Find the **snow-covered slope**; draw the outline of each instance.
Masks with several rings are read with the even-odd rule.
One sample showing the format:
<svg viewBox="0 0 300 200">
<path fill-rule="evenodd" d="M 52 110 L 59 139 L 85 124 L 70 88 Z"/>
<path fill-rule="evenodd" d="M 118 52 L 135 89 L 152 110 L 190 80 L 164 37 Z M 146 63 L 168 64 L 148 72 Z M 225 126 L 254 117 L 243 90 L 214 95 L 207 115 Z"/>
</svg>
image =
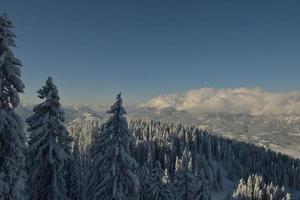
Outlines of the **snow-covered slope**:
<svg viewBox="0 0 300 200">
<path fill-rule="evenodd" d="M 197 114 L 186 111 L 178 111 L 173 108 L 156 109 L 152 108 L 139 108 L 129 117 L 136 118 L 148 118 L 171 122 L 193 124 L 203 129 L 205 129 L 215 134 L 230 138 L 253 143 L 257 145 L 262 146 L 300 158 L 300 115 L 294 114 L 285 115 L 263 114 L 258 115 L 244 114 L 215 113 Z"/>
</svg>

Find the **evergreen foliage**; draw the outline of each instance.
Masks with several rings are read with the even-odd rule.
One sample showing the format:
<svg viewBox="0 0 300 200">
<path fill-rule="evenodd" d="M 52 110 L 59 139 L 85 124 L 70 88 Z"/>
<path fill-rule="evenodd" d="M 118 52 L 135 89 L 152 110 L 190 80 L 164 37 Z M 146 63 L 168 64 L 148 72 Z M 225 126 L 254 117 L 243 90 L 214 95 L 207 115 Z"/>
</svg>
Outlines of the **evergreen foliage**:
<svg viewBox="0 0 300 200">
<path fill-rule="evenodd" d="M 112 105 L 110 110 L 106 112 L 112 115 L 102 127 L 100 133 L 96 137 L 93 150 L 91 178 L 89 185 L 89 189 L 90 199 L 111 199 L 115 200 L 134 199 L 138 196 L 139 186 L 139 179 L 136 173 L 138 166 L 134 158 L 130 156 L 129 148 L 131 143 L 134 143 L 134 137 L 128 127 L 127 121 L 125 117 L 126 112 L 122 105 L 122 101 L 121 94 L 117 94 L 117 101 Z"/>
<path fill-rule="evenodd" d="M 66 180 L 68 173 L 68 166 L 70 162 L 70 143 L 72 139 L 68 132 L 63 124 L 64 118 L 64 113 L 61 109 L 60 99 L 57 88 L 54 84 L 51 77 L 46 80 L 46 85 L 41 88 L 37 93 L 39 98 L 45 101 L 35 106 L 33 110 L 35 113 L 26 120 L 29 127 L 28 131 L 30 134 L 28 143 L 27 156 L 28 182 L 27 187 L 30 200 L 65 200 L 69 199 L 67 195 L 68 191 L 66 184 Z"/>
<path fill-rule="evenodd" d="M 23 92 L 24 88 L 24 84 L 20 78 L 21 72 L 20 68 L 22 64 L 20 60 L 16 58 L 11 50 L 11 47 L 17 47 L 14 41 L 15 35 L 11 30 L 13 26 L 9 18 L 6 14 L 0 15 L 0 200 L 23 200 L 25 197 L 25 183 L 26 179 L 25 166 L 25 158 L 24 154 L 25 144 L 25 136 L 21 120 L 14 110 L 18 105 L 20 101 L 18 92 L 19 93 Z"/>
</svg>

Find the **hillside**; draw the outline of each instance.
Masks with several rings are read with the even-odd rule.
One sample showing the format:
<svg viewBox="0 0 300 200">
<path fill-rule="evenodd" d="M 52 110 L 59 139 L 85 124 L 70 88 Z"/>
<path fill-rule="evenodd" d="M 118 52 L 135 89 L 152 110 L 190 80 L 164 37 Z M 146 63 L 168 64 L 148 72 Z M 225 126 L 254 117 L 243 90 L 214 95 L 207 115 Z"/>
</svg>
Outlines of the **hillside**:
<svg viewBox="0 0 300 200">
<path fill-rule="evenodd" d="M 217 136 L 192 126 L 177 124 L 157 122 L 153 121 L 134 120 L 130 122 L 130 126 L 136 138 L 136 142 L 133 148 L 133 154 L 140 166 L 144 166 L 146 162 L 153 167 L 156 160 L 160 161 L 163 168 L 167 166 L 171 177 L 175 176 L 177 158 L 182 158 L 186 149 L 191 152 L 192 171 L 196 173 L 197 169 L 202 169 L 207 181 L 207 189 L 214 199 L 222 200 L 233 192 L 241 178 L 247 179 L 249 175 L 254 173 L 262 175 L 267 183 L 273 182 L 276 185 L 284 186 L 295 195 L 299 195 L 298 191 L 300 188 L 300 161 L 288 156 L 284 155 L 245 143 Z M 68 124 L 69 129 L 74 138 L 77 138 L 81 151 L 86 153 L 89 152 L 89 144 L 91 144 L 93 136 L 104 121 L 102 120 L 93 120 L 89 121 L 85 121 L 81 123 L 75 122 Z M 217 170 L 222 177 L 222 181 L 221 185 L 216 185 L 215 181 Z"/>
</svg>

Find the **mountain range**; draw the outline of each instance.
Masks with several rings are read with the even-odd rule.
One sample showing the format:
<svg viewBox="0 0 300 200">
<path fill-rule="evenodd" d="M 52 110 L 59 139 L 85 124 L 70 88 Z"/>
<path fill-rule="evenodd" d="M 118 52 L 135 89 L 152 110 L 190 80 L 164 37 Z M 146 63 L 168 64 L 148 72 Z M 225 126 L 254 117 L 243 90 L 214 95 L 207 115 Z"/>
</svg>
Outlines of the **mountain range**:
<svg viewBox="0 0 300 200">
<path fill-rule="evenodd" d="M 290 155 L 300 159 L 300 114 L 256 114 L 242 113 L 238 114 L 228 113 L 195 113 L 183 110 L 177 110 L 173 107 L 158 108 L 146 106 L 129 106 L 127 109 L 129 119 L 147 119 L 158 120 L 164 122 L 185 123 L 183 124 L 195 125 L 202 129 L 208 130 L 210 133 L 237 140 L 252 143 L 259 146 L 263 146 L 270 149 Z M 63 108 L 66 114 L 66 125 L 76 123 L 81 123 L 85 121 L 90 121 L 107 118 L 106 111 L 109 107 L 101 106 L 96 106 L 79 105 L 75 106 L 67 106 Z M 17 111 L 21 116 L 24 119 L 31 115 L 33 106 L 33 104 L 23 104 L 18 107 Z"/>
</svg>

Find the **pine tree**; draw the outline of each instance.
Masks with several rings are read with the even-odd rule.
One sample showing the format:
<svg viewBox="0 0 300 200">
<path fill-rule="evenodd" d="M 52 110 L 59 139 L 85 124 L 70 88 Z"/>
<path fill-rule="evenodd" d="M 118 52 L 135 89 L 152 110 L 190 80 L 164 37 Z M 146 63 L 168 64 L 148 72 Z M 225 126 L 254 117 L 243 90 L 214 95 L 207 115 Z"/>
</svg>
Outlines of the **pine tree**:
<svg viewBox="0 0 300 200">
<path fill-rule="evenodd" d="M 197 170 L 195 174 L 196 184 L 196 190 L 195 199 L 198 200 L 210 200 L 211 198 L 209 191 L 208 185 L 208 181 L 205 178 L 204 172 L 203 169 L 199 169 L 201 170 Z"/>
<path fill-rule="evenodd" d="M 167 184 L 171 183 L 170 174 L 168 168 L 165 168 L 164 173 L 162 178 L 162 182 L 165 184 Z"/>
<path fill-rule="evenodd" d="M 181 161 L 178 156 L 176 156 L 175 165 L 175 175 L 177 175 L 181 170 Z"/>
<path fill-rule="evenodd" d="M 64 113 L 61 109 L 60 99 L 57 88 L 54 84 L 51 77 L 49 77 L 45 85 L 37 92 L 39 98 L 44 100 L 46 100 L 33 108 L 34 114 L 26 120 L 29 126 L 28 130 L 30 133 L 27 152 L 27 156 L 28 174 L 29 174 L 27 186 L 30 200 L 65 200 L 69 199 L 67 196 L 66 180 L 67 172 L 67 166 L 70 161 L 70 154 L 69 145 L 72 139 L 63 124 L 64 118 Z"/>
<path fill-rule="evenodd" d="M 72 154 L 72 158 L 70 174 L 71 174 L 70 179 L 70 198 L 73 200 L 81 200 L 86 198 L 85 195 L 85 188 L 84 171 L 82 158 L 79 149 L 79 142 L 77 138 L 74 143 L 73 151 Z"/>
<path fill-rule="evenodd" d="M 157 161 L 154 168 L 151 173 L 150 176 L 148 176 L 145 187 L 147 189 L 141 194 L 141 199 L 146 200 L 173 200 L 174 196 L 171 190 L 171 188 L 168 181 L 169 181 L 167 177 L 164 177 L 164 172 L 159 162 Z"/>
<path fill-rule="evenodd" d="M 135 172 L 138 167 L 137 162 L 130 156 L 129 147 L 130 143 L 135 142 L 132 134 L 128 127 L 127 121 L 125 117 L 126 112 L 122 105 L 121 93 L 117 95 L 117 100 L 111 107 L 108 113 L 112 114 L 109 120 L 105 123 L 96 139 L 97 142 L 93 159 L 93 164 L 91 178 L 89 186 L 90 199 L 117 200 L 134 199 L 139 189 L 139 179 Z"/>
<path fill-rule="evenodd" d="M 223 189 L 223 182 L 222 175 L 220 169 L 221 168 L 217 168 L 217 170 L 213 172 L 214 176 L 213 175 L 214 179 L 214 183 L 213 183 L 216 190 L 218 191 L 222 191 Z"/>
<path fill-rule="evenodd" d="M 148 188 L 148 183 L 150 174 L 149 169 L 147 165 L 148 164 L 144 164 L 140 169 L 139 172 L 140 188 L 140 192 L 139 190 L 140 196 L 142 196 L 147 192 Z"/>
<path fill-rule="evenodd" d="M 208 139 L 207 146 L 207 160 L 210 165 L 212 164 L 212 148 L 211 139 Z"/>
<path fill-rule="evenodd" d="M 242 179 L 240 179 L 240 181 L 238 185 L 236 190 L 234 191 L 233 196 L 234 198 L 238 199 L 243 197 L 246 198 L 248 196 L 247 191 L 247 186 L 246 182 Z"/>
<path fill-rule="evenodd" d="M 233 194 L 233 199 L 236 200 L 287 200 L 285 199 L 291 200 L 291 196 L 289 193 L 285 192 L 284 188 L 279 189 L 279 187 L 278 186 L 274 186 L 272 182 L 268 185 L 263 182 L 262 176 L 259 176 L 255 174 L 248 177 L 247 184 L 242 178 L 237 188 Z"/>
<path fill-rule="evenodd" d="M 18 93 L 23 92 L 24 85 L 20 78 L 20 71 L 21 61 L 14 56 L 10 48 L 16 46 L 14 40 L 15 34 L 10 30 L 13 26 L 12 23 L 6 14 L 3 14 L 0 18 L 0 200 L 22 200 L 25 196 L 25 178 L 26 180 L 24 151 L 25 147 L 25 135 L 23 129 L 23 124 L 20 119 L 20 118 L 14 111 L 20 102 Z"/>
<path fill-rule="evenodd" d="M 185 148 L 182 159 L 180 163 L 179 172 L 175 177 L 174 185 L 177 192 L 176 195 L 176 199 L 183 200 L 195 200 L 195 199 L 196 194 L 197 196 L 198 188 L 196 184 L 196 180 L 194 176 L 189 169 L 189 163 L 191 158 L 190 155 L 189 151 Z"/>
</svg>

